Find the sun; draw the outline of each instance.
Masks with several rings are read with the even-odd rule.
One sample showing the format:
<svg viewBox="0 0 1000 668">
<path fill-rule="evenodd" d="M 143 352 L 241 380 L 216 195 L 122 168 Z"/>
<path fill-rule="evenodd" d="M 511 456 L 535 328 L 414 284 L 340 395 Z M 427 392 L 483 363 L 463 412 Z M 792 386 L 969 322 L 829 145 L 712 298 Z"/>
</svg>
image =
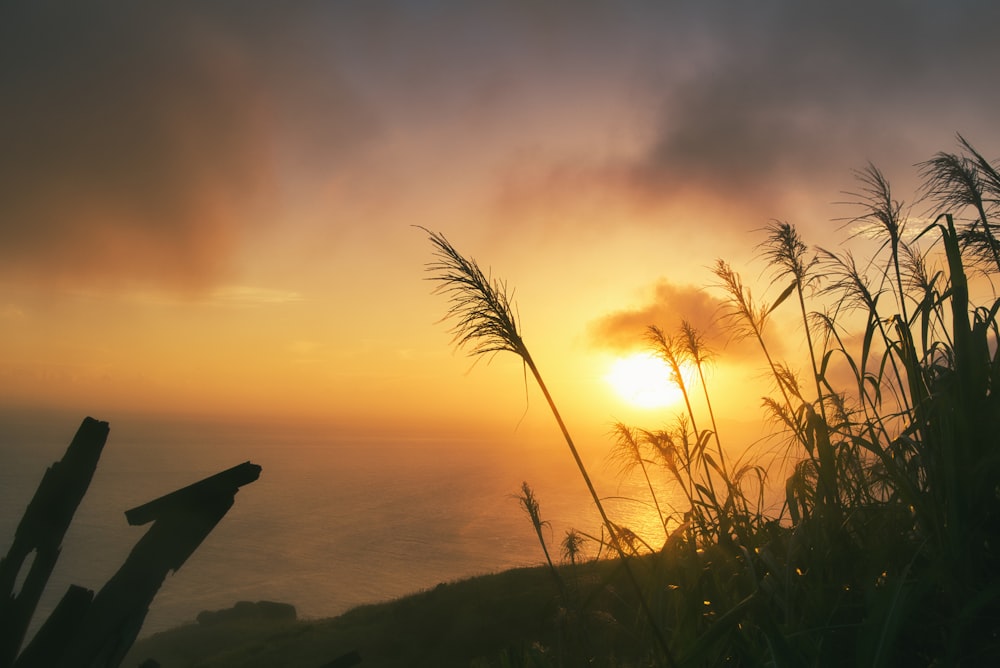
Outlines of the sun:
<svg viewBox="0 0 1000 668">
<path fill-rule="evenodd" d="M 670 369 L 662 359 L 650 353 L 640 352 L 619 359 L 613 363 L 605 378 L 621 398 L 636 407 L 649 409 L 664 407 L 679 401 L 682 397 L 681 391 L 671 379 Z"/>
</svg>

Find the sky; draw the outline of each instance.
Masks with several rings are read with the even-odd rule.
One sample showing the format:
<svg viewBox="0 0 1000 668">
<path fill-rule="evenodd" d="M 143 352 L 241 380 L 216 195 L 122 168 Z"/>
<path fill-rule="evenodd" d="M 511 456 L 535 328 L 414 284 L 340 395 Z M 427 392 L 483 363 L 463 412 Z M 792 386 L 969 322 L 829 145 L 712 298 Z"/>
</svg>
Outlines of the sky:
<svg viewBox="0 0 1000 668">
<path fill-rule="evenodd" d="M 645 325 L 674 329 L 682 316 L 709 330 L 718 304 L 709 266 L 725 258 L 766 296 L 768 275 L 753 259 L 762 228 L 774 219 L 793 223 L 808 243 L 836 249 L 846 236 L 855 171 L 872 162 L 885 172 L 901 199 L 913 202 L 920 162 L 955 147 L 958 132 L 990 158 L 1000 155 L 1000 89 L 995 85 L 1000 5 L 987 1 L 805 3 L 786 0 L 759 2 L 267 2 L 5 2 L 0 10 L 0 400 L 8 413 L 56 409 L 113 421 L 121 414 L 314 423 L 361 431 L 497 430 L 558 438 L 518 359 L 502 356 L 476 363 L 452 347 L 442 299 L 426 279 L 432 249 L 421 226 L 439 233 L 514 289 L 522 334 L 570 425 L 597 440 L 614 419 L 655 422 L 664 418 L 621 401 L 605 381 L 609 366 L 624 352 L 641 348 Z M 717 339 L 713 386 L 732 415 L 759 413 L 759 394 L 745 390 L 763 366 L 747 347 Z M 775 330 L 775 344 L 794 354 L 802 334 L 792 325 Z"/>
</svg>

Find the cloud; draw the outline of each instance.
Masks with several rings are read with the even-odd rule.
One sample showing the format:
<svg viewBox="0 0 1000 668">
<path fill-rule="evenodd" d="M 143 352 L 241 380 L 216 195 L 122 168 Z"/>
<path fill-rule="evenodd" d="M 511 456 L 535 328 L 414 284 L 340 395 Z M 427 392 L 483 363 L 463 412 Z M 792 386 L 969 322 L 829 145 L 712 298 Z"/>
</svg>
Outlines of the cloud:
<svg viewBox="0 0 1000 668">
<path fill-rule="evenodd" d="M 275 305 L 293 303 L 304 301 L 304 297 L 296 292 L 240 285 L 219 287 L 213 290 L 210 295 L 212 303 L 223 305 L 238 306 L 254 306 Z"/>
<path fill-rule="evenodd" d="M 683 321 L 687 321 L 704 336 L 708 346 L 719 358 L 729 362 L 748 362 L 756 365 L 762 362 L 757 342 L 746 339 L 733 339 L 719 320 L 726 310 L 723 300 L 704 289 L 689 285 L 678 285 L 662 279 L 654 285 L 647 300 L 640 306 L 610 313 L 590 323 L 588 332 L 591 345 L 620 352 L 632 351 L 646 346 L 646 333 L 650 325 L 658 326 L 668 334 L 677 333 Z M 780 336 L 772 330 L 767 338 L 772 354 L 781 355 L 785 348 Z"/>
<path fill-rule="evenodd" d="M 3 275 L 64 283 L 129 281 L 189 288 L 207 285 L 227 274 L 231 256 L 248 230 L 276 216 L 282 192 L 281 172 L 302 163 L 312 168 L 364 133 L 357 109 L 331 69 L 307 68 L 302 51 L 290 61 L 281 47 L 293 26 L 247 7 L 248 18 L 183 3 L 124 5 L 117 3 L 76 4 L 43 2 L 6 7 L 0 29 L 0 84 L 5 92 L 0 103 L 0 263 Z"/>
<path fill-rule="evenodd" d="M 667 197 L 687 187 L 708 189 L 755 201 L 772 198 L 791 183 L 814 180 L 868 157 L 855 151 L 882 151 L 899 138 L 894 127 L 884 125 L 891 117 L 897 126 L 912 120 L 912 105 L 929 89 L 941 90 L 941 75 L 928 67 L 928 45 L 936 27 L 933 17 L 886 3 L 809 7 L 790 3 L 772 3 L 766 10 L 748 7 L 701 15 L 693 30 L 713 46 L 686 71 L 677 72 L 664 93 L 658 128 L 645 153 L 632 165 L 635 184 Z"/>
<path fill-rule="evenodd" d="M 641 306 L 611 313 L 593 322 L 590 327 L 590 338 L 595 345 L 621 351 L 631 350 L 644 345 L 645 332 L 650 325 L 656 325 L 668 333 L 677 330 L 683 320 L 687 320 L 697 329 L 718 338 L 715 321 L 723 303 L 702 289 L 693 286 L 673 284 L 661 279 L 653 288 L 653 293 L 648 302 Z"/>
<path fill-rule="evenodd" d="M 912 4 L 889 1 L 824 5 L 790 2 L 744 5 L 725 3 L 680 4 L 645 17 L 661 31 L 658 43 L 645 41 L 633 69 L 644 72 L 645 92 L 634 95 L 656 111 L 641 119 L 640 138 L 631 150 L 612 154 L 580 151 L 512 162 L 496 201 L 506 220 L 512 211 L 572 215 L 582 223 L 589 219 L 578 198 L 618 200 L 635 210 L 729 201 L 728 212 L 756 222 L 785 217 L 805 193 L 825 204 L 851 185 L 851 171 L 872 160 L 903 179 L 915 179 L 914 163 L 929 157 L 959 132 L 973 136 L 995 136 L 994 114 L 1000 99 L 996 86 L 985 86 L 1000 55 L 1000 46 L 987 28 L 1000 22 L 1000 6 L 978 1 Z"/>
<path fill-rule="evenodd" d="M 573 224 L 688 202 L 724 201 L 741 212 L 740 224 L 787 217 L 783 199 L 805 186 L 827 202 L 843 185 L 851 167 L 900 155 L 907 165 L 931 155 L 958 130 L 973 139 L 994 129 L 1000 91 L 989 84 L 1000 47 L 989 31 L 1000 19 L 995 2 L 843 3 L 819 8 L 789 0 L 742 6 L 726 2 L 630 3 L 626 10 L 609 3 L 372 3 L 269 2 L 74 3 L 44 1 L 5 3 L 0 30 L 0 279 L 19 277 L 75 284 L 125 281 L 200 288 L 230 279 L 233 255 L 257 225 L 285 225 L 308 212 L 312 221 L 351 218 L 359 199 L 432 213 L 442 190 L 456 202 L 481 169 L 501 171 L 494 204 L 504 223 Z M 435 167 L 447 163 L 455 177 L 445 185 Z M 386 138 L 382 153 L 368 155 L 370 141 Z M 590 143 L 573 143 L 593 130 Z"/>
</svg>

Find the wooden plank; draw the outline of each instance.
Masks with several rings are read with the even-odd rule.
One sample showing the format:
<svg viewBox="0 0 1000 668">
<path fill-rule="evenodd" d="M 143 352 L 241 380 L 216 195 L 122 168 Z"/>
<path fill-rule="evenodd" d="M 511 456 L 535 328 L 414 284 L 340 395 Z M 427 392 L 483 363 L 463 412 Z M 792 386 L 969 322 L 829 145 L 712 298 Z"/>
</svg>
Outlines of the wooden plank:
<svg viewBox="0 0 1000 668">
<path fill-rule="evenodd" d="M 169 513 L 195 508 L 220 496 L 232 496 L 242 486 L 257 480 L 261 471 L 260 466 L 248 461 L 151 501 L 126 511 L 126 519 L 130 525 L 142 525 L 155 520 Z"/>
</svg>

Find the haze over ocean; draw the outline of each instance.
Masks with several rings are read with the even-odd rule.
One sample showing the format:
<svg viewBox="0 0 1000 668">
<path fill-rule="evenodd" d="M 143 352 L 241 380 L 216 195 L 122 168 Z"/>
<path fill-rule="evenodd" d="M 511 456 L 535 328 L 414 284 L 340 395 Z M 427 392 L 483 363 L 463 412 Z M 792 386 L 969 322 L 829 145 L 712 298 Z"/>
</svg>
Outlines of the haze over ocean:
<svg viewBox="0 0 1000 668">
<path fill-rule="evenodd" d="M 359 604 L 384 601 L 455 579 L 543 562 L 533 530 L 513 495 L 526 479 L 540 498 L 543 519 L 551 521 L 551 546 L 557 546 L 568 527 L 597 533 L 599 522 L 569 455 L 554 440 L 549 452 L 534 451 L 530 457 L 510 457 L 510 452 L 522 450 L 520 434 L 510 433 L 490 444 L 451 440 L 350 438 L 238 426 L 152 423 L 110 420 L 111 434 L 90 487 L 64 541 L 61 558 L 32 625 L 36 630 L 71 583 L 97 590 L 113 574 L 148 527 L 128 527 L 123 511 L 248 459 L 264 467 L 259 480 L 241 489 L 231 510 L 184 566 L 166 579 L 147 618 L 142 636 L 194 620 L 200 610 L 227 608 L 240 600 L 275 600 L 295 604 L 300 617 L 331 617 Z M 45 422 L 0 423 L 0 551 L 5 554 L 19 520 L 46 468 L 61 457 L 80 422 L 62 417 Z M 613 503 L 620 521 L 657 545 L 662 541 L 655 519 L 635 503 Z M 614 470 L 593 461 L 602 494 L 642 497 L 641 487 L 619 486 Z"/>
</svg>

